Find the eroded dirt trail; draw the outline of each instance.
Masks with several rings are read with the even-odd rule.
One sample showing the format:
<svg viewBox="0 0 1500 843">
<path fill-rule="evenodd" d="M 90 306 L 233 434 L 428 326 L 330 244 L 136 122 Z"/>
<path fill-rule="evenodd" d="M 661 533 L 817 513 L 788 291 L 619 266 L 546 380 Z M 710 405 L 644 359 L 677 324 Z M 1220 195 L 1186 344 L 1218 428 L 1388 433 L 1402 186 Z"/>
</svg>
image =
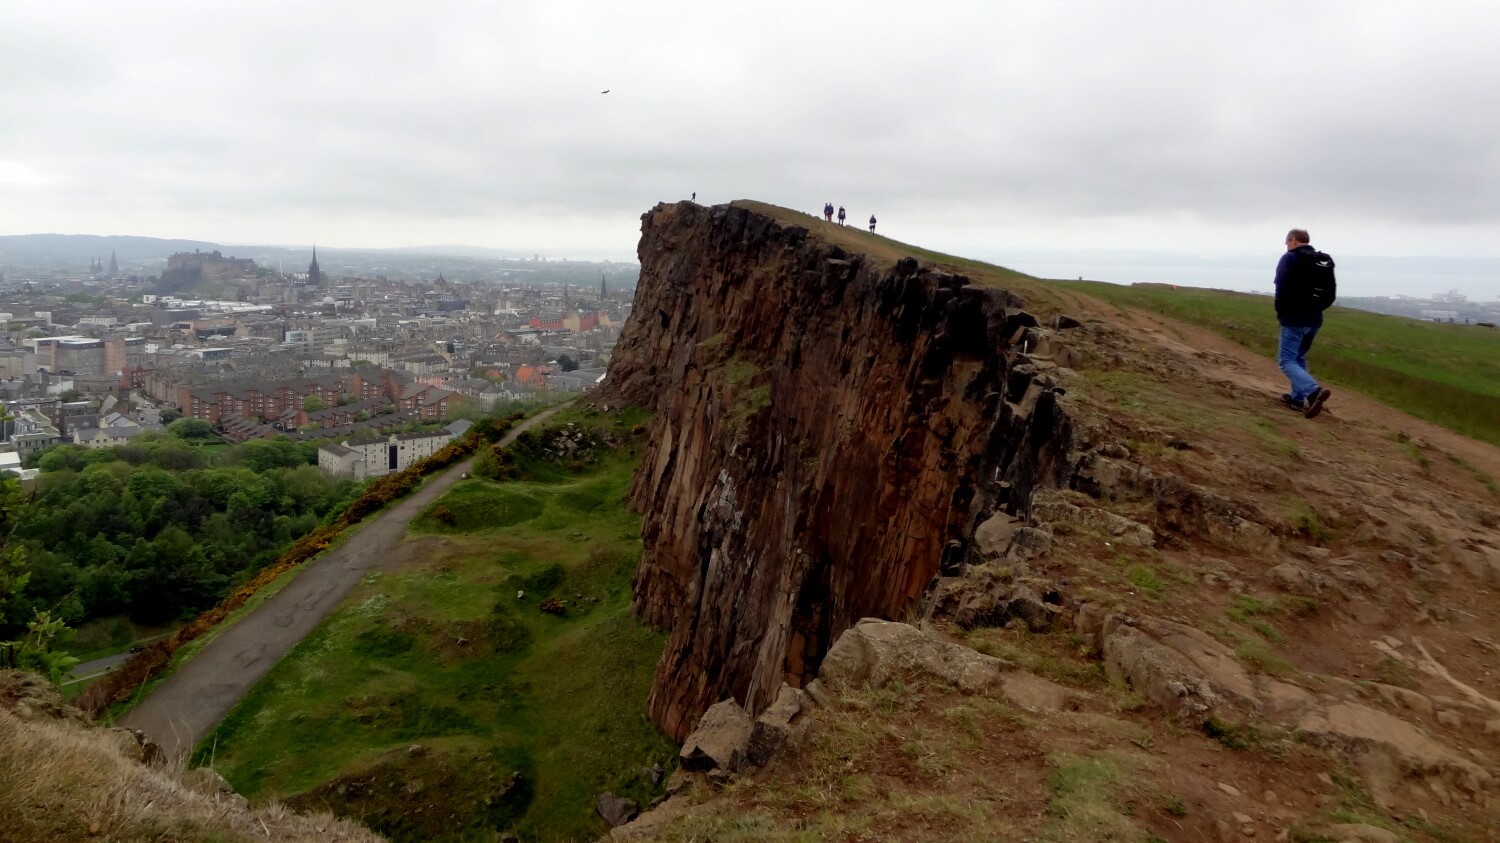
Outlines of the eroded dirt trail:
<svg viewBox="0 0 1500 843">
<path fill-rule="evenodd" d="M 393 552 L 402 542 L 411 520 L 470 471 L 472 458 L 428 478 L 417 491 L 361 525 L 344 542 L 311 563 L 279 593 L 219 635 L 115 724 L 143 731 L 160 745 L 167 757 L 177 759 L 186 755 L 292 647 L 312 631 L 367 572 L 395 561 Z M 522 423 L 505 436 L 500 443 L 507 446 L 525 430 L 544 422 L 568 404 L 550 409 Z"/>
</svg>

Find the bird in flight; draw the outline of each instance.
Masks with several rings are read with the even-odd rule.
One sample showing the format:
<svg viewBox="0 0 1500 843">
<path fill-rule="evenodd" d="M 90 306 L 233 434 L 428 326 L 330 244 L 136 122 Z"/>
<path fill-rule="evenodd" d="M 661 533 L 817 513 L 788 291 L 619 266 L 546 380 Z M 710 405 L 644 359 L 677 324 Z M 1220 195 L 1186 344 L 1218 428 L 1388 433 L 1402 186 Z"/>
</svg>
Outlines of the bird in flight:
<svg viewBox="0 0 1500 843">
<path fill-rule="evenodd" d="M 606 89 L 600 92 L 603 94 L 606 94 L 610 92 L 610 89 Z"/>
</svg>

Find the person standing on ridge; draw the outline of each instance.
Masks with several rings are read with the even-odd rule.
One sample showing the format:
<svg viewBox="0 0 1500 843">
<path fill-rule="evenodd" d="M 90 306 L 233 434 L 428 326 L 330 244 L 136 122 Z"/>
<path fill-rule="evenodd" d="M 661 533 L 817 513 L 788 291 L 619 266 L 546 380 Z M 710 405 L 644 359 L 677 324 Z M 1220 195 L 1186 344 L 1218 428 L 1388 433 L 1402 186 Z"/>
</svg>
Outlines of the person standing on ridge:
<svg viewBox="0 0 1500 843">
<path fill-rule="evenodd" d="M 825 203 L 824 210 L 825 221 L 831 222 L 833 216 L 834 208 L 831 203 Z"/>
<path fill-rule="evenodd" d="M 846 216 L 845 208 L 843 206 L 839 206 L 837 213 L 838 222 L 841 226 L 845 224 Z"/>
<path fill-rule="evenodd" d="M 869 220 L 869 232 L 874 233 L 876 229 L 877 220 L 873 213 Z"/>
<path fill-rule="evenodd" d="M 1319 415 L 1332 392 L 1320 386 L 1307 370 L 1307 354 L 1323 322 L 1322 312 L 1332 304 L 1336 296 L 1333 258 L 1312 248 L 1307 230 L 1293 229 L 1285 237 L 1286 252 L 1279 260 L 1275 275 L 1275 310 L 1280 326 L 1278 364 L 1288 379 L 1292 391 L 1282 396 L 1283 403 L 1310 419 Z"/>
</svg>

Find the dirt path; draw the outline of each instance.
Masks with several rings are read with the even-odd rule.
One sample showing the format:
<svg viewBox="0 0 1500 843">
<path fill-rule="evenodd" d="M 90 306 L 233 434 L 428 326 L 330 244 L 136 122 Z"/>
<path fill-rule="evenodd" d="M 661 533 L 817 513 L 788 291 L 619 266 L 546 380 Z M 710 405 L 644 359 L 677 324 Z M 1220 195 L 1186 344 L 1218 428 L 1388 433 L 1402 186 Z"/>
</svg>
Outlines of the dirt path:
<svg viewBox="0 0 1500 843">
<path fill-rule="evenodd" d="M 1062 297 L 1077 310 L 1095 312 L 1127 331 L 1137 333 L 1147 345 L 1167 350 L 1210 368 L 1215 378 L 1250 392 L 1263 393 L 1271 405 L 1289 386 L 1275 361 L 1210 330 L 1139 309 L 1114 306 L 1084 294 L 1065 292 Z M 1383 431 L 1382 436 L 1402 432 L 1415 439 L 1425 440 L 1440 450 L 1462 458 L 1487 475 L 1500 479 L 1500 449 L 1392 408 L 1351 390 L 1341 389 L 1337 383 L 1330 383 L 1335 395 L 1325 411 L 1324 424 Z M 1265 340 L 1268 351 L 1274 349 L 1276 337 L 1269 334 Z M 1310 356 L 1312 370 L 1317 369 L 1317 348 Z"/>
<path fill-rule="evenodd" d="M 403 540 L 410 520 L 453 485 L 469 470 L 473 458 L 428 478 L 416 492 L 368 520 L 344 542 L 310 564 L 280 592 L 218 636 L 115 724 L 143 731 L 159 744 L 167 757 L 175 759 L 186 755 L 292 647 L 312 631 L 367 572 L 380 566 Z M 548 419 L 569 404 L 552 408 L 517 426 L 500 441 L 508 446 L 520 433 Z"/>
</svg>

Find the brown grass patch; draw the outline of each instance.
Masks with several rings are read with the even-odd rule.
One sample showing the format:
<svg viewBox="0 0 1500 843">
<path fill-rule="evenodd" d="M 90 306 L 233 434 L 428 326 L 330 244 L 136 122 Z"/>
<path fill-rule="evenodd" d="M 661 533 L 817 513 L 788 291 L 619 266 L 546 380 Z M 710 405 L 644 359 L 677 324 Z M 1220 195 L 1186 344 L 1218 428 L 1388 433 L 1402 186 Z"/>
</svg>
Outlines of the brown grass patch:
<svg viewBox="0 0 1500 843">
<path fill-rule="evenodd" d="M 201 840 L 229 841 L 276 840 L 316 843 L 346 843 L 382 839 L 355 824 L 326 814 L 298 815 L 275 803 L 250 810 L 238 797 L 228 794 L 207 795 L 188 788 L 179 779 L 181 768 L 148 767 L 121 754 L 116 742 L 132 740 L 123 733 L 53 722 L 28 722 L 0 709 L 0 816 L 5 818 L 0 838 L 45 843 L 94 839 L 118 841 Z"/>
</svg>

